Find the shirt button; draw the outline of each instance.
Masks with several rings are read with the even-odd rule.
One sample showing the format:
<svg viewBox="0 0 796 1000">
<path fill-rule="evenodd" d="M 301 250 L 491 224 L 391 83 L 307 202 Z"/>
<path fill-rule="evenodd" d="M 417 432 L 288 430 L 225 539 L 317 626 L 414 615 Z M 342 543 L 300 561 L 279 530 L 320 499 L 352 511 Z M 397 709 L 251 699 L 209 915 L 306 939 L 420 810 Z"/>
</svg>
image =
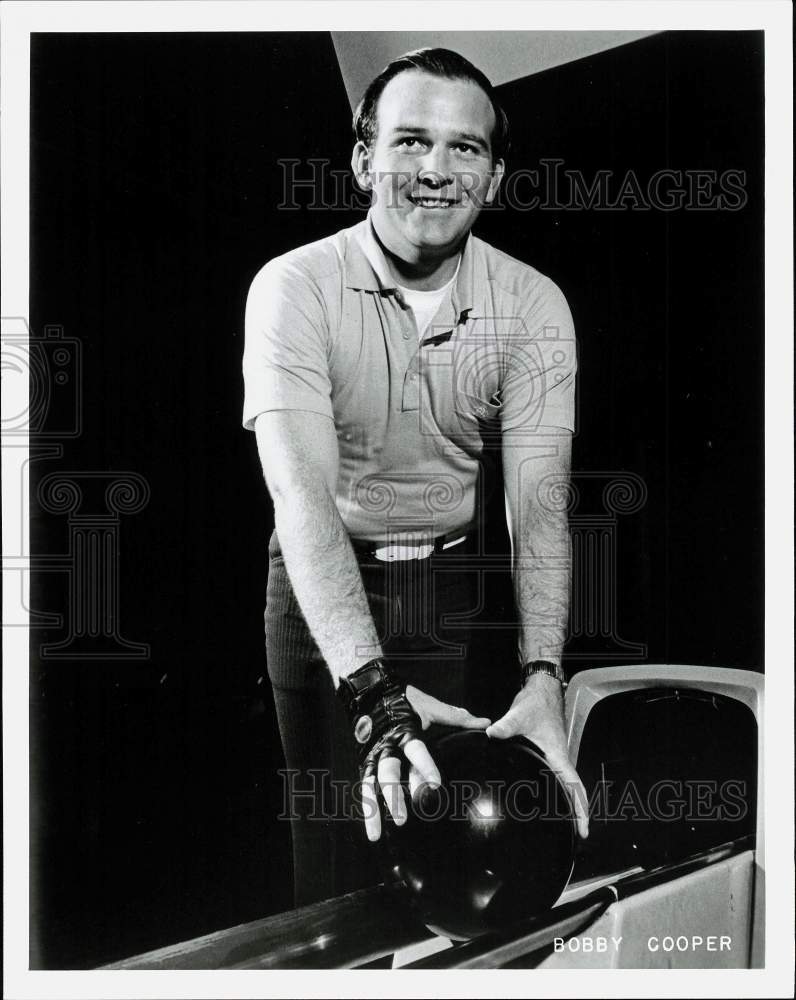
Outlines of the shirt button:
<svg viewBox="0 0 796 1000">
<path fill-rule="evenodd" d="M 405 340 L 409 340 L 410 338 L 410 333 L 406 331 L 403 334 L 403 339 Z"/>
</svg>

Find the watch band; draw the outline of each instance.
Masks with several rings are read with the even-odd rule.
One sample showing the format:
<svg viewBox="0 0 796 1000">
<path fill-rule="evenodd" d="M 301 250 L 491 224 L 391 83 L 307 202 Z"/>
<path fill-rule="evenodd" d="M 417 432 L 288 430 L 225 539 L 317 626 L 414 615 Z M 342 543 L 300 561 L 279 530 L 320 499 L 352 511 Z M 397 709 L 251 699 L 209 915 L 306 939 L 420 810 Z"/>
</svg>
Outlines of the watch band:
<svg viewBox="0 0 796 1000">
<path fill-rule="evenodd" d="M 544 673 L 554 678 L 560 682 L 564 691 L 568 684 L 567 674 L 561 666 L 550 661 L 542 660 L 535 660 L 525 663 L 522 667 L 522 685 L 524 686 L 530 676 L 540 673 Z"/>
</svg>

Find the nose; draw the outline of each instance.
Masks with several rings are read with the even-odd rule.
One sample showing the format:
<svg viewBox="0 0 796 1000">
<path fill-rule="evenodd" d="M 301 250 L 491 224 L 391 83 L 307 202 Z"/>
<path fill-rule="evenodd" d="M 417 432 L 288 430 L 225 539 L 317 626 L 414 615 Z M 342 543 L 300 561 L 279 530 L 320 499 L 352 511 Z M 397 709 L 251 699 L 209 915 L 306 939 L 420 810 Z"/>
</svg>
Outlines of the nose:
<svg viewBox="0 0 796 1000">
<path fill-rule="evenodd" d="M 454 183 L 454 178 L 447 150 L 435 146 L 423 157 L 418 174 L 418 182 L 434 190 L 438 190 Z"/>
</svg>

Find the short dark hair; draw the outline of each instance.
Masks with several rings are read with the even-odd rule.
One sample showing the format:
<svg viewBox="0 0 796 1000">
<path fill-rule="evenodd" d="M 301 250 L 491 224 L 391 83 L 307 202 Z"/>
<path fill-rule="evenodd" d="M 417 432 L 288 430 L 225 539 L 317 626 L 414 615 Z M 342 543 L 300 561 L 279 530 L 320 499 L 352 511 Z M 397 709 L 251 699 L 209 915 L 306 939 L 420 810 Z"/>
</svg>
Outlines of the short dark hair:
<svg viewBox="0 0 796 1000">
<path fill-rule="evenodd" d="M 489 98 L 495 115 L 495 123 L 491 137 L 493 160 L 503 158 L 509 150 L 509 125 L 507 116 L 497 98 L 494 88 L 485 74 L 461 55 L 449 49 L 426 47 L 406 53 L 389 63 L 367 88 L 354 113 L 353 124 L 355 138 L 370 148 L 375 141 L 377 133 L 377 107 L 379 99 L 388 82 L 401 73 L 410 70 L 417 70 L 436 76 L 453 80 L 469 80 L 481 88 Z"/>
</svg>

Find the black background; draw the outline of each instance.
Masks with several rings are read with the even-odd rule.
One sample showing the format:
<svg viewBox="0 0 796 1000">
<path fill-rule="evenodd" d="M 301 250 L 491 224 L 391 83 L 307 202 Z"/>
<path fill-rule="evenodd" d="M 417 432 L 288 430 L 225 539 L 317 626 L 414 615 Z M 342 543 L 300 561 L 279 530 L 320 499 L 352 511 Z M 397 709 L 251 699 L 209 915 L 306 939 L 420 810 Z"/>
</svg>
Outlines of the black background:
<svg viewBox="0 0 796 1000">
<path fill-rule="evenodd" d="M 52 471 L 137 472 L 150 484 L 148 506 L 120 522 L 120 632 L 128 640 L 150 643 L 151 656 L 144 661 L 42 659 L 39 644 L 64 638 L 63 629 L 31 629 L 32 968 L 83 968 L 285 909 L 291 904 L 288 824 L 278 822 L 281 754 L 266 670 L 262 629 L 271 512 L 252 437 L 240 428 L 243 310 L 249 281 L 267 258 L 359 221 L 361 210 L 281 211 L 283 173 L 278 158 L 325 158 L 344 171 L 350 159 L 350 112 L 329 33 L 301 34 L 37 35 L 31 41 L 31 328 L 36 336 L 50 323 L 82 344 L 81 436 L 64 442 L 64 457 L 31 463 L 32 554 L 64 552 L 68 546 L 68 519 L 42 512 L 35 495 L 41 478 Z M 502 86 L 515 140 L 509 169 L 557 157 L 589 178 L 598 168 L 647 177 L 660 168 L 746 170 L 747 204 L 739 211 L 491 211 L 479 222 L 479 235 L 555 278 L 570 302 L 579 336 L 579 425 L 573 460 L 575 472 L 635 473 L 649 493 L 643 509 L 617 522 L 616 622 L 622 638 L 646 646 L 646 661 L 763 668 L 763 422 L 762 33 L 693 32 L 660 35 Z M 38 573 L 32 581 L 32 608 L 61 613 L 67 608 L 66 573 Z"/>
</svg>

